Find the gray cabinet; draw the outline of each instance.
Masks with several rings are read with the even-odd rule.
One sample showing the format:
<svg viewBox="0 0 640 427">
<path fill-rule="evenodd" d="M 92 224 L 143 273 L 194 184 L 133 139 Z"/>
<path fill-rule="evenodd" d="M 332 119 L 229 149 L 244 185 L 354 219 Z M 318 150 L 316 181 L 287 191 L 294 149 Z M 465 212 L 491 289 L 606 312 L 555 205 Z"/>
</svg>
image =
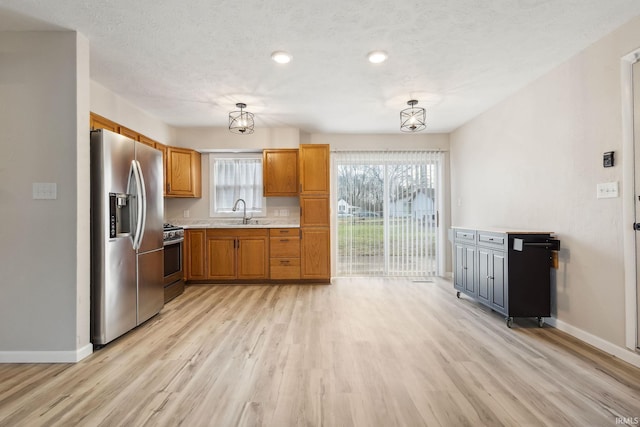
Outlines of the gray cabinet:
<svg viewBox="0 0 640 427">
<path fill-rule="evenodd" d="M 454 246 L 455 250 L 455 263 L 454 286 L 457 289 L 470 295 L 477 295 L 476 260 L 475 231 L 460 230 L 454 234 L 455 238 Z"/>
<path fill-rule="evenodd" d="M 507 314 L 508 302 L 507 276 L 506 271 L 507 264 L 506 261 L 507 256 L 505 251 L 499 251 L 483 248 L 478 248 L 478 293 L 477 298 L 486 305 L 490 306 L 493 310 L 503 314 Z"/>
<path fill-rule="evenodd" d="M 462 293 L 471 297 L 495 311 L 506 316 L 507 324 L 510 328 L 514 317 L 537 317 L 539 325 L 543 324 L 542 318 L 550 316 L 550 267 L 551 249 L 559 249 L 559 241 L 551 239 L 551 233 L 535 232 L 518 232 L 453 228 L 453 242 L 455 250 L 454 261 L 454 287 L 459 298 Z"/>
</svg>

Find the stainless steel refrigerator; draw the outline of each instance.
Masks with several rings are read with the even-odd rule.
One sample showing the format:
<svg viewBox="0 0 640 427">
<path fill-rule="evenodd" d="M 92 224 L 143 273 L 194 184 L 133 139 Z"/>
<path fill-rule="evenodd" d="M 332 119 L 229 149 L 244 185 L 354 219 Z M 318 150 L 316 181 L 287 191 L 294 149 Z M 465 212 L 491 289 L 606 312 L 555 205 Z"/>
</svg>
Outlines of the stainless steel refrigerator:
<svg viewBox="0 0 640 427">
<path fill-rule="evenodd" d="M 124 136 L 105 130 L 91 131 L 91 281 L 91 332 L 93 345 L 104 345 L 144 322 L 159 312 L 164 305 L 163 270 L 163 223 L 164 209 L 162 189 L 163 181 L 163 168 L 161 152 Z"/>
</svg>

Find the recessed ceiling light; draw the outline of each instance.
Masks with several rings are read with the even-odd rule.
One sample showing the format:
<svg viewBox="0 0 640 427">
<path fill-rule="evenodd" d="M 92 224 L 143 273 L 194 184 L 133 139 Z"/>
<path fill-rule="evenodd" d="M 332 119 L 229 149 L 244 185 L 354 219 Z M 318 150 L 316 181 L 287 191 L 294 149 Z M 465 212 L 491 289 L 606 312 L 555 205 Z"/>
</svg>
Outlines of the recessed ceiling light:
<svg viewBox="0 0 640 427">
<path fill-rule="evenodd" d="M 383 51 L 374 51 L 370 52 L 367 56 L 369 61 L 372 63 L 376 64 L 384 62 L 388 57 L 387 53 Z"/>
<path fill-rule="evenodd" d="M 271 54 L 271 58 L 276 62 L 280 64 L 285 64 L 290 62 L 292 58 L 292 57 L 289 53 L 282 51 L 275 51 Z"/>
</svg>

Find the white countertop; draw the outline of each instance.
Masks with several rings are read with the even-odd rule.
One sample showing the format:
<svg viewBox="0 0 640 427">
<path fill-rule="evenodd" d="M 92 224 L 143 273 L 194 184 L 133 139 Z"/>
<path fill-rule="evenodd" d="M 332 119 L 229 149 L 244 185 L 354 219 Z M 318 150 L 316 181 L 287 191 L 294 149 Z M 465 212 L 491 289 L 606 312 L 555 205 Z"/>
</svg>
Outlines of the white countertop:
<svg viewBox="0 0 640 427">
<path fill-rule="evenodd" d="M 498 233 L 513 234 L 552 234 L 555 232 L 549 231 L 531 230 L 515 229 L 495 226 L 485 227 L 461 226 L 452 226 L 451 229 L 461 229 L 482 231 Z"/>
<path fill-rule="evenodd" d="M 218 219 L 212 218 L 210 219 L 206 219 L 190 220 L 186 219 L 182 220 L 171 220 L 167 222 L 177 226 L 180 226 L 186 229 L 205 228 L 299 228 L 300 226 L 299 222 L 288 219 L 254 218 L 247 224 L 243 224 L 241 218 L 225 219 Z"/>
</svg>

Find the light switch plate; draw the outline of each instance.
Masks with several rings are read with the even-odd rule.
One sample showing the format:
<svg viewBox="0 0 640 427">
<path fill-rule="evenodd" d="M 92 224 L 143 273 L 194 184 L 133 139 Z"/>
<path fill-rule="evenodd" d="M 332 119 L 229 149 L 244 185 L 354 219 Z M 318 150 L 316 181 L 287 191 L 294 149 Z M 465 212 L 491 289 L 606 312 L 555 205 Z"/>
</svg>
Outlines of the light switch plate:
<svg viewBox="0 0 640 427">
<path fill-rule="evenodd" d="M 57 183 L 32 183 L 32 187 L 33 199 L 42 200 L 52 200 L 57 199 Z"/>
<path fill-rule="evenodd" d="M 617 182 L 601 183 L 597 184 L 597 199 L 608 198 L 618 198 L 618 182 Z"/>
</svg>

